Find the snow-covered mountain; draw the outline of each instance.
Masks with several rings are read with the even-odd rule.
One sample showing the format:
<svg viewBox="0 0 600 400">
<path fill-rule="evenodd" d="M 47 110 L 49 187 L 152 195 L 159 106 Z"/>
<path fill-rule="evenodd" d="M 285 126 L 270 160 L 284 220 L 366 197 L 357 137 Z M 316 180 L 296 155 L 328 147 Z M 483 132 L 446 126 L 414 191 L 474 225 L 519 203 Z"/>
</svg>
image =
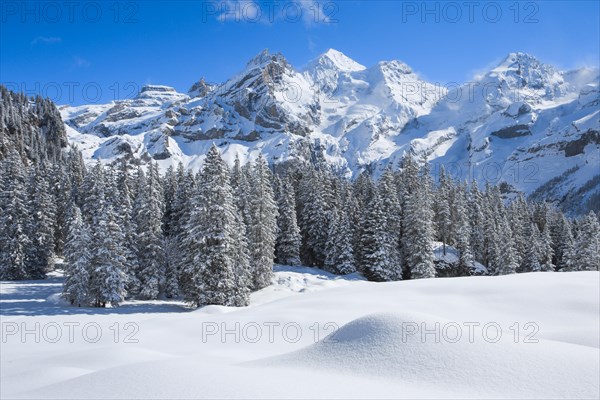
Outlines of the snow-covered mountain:
<svg viewBox="0 0 600 400">
<path fill-rule="evenodd" d="M 199 167 L 208 148 L 213 142 L 218 144 L 226 159 L 232 160 L 237 153 L 242 161 L 256 158 L 261 151 L 275 164 L 295 160 L 312 161 L 322 158 L 350 176 L 366 168 L 377 174 L 391 162 L 395 166 L 406 151 L 425 157 L 436 166 L 443 164 L 456 177 L 496 183 L 506 182 L 505 190 L 520 190 L 535 197 L 556 200 L 576 212 L 587 208 L 600 190 L 600 97 L 598 69 L 585 68 L 563 72 L 524 53 L 512 53 L 495 68 L 458 88 L 429 83 L 423 80 L 407 65 L 399 61 L 380 62 L 368 69 L 336 50 L 329 50 L 300 70 L 291 66 L 281 54 L 272 54 L 265 50 L 249 61 L 244 70 L 222 84 L 209 84 L 202 80 L 194 84 L 186 95 L 168 87 L 152 85 L 144 86 L 136 98 L 107 104 L 60 108 L 72 143 L 77 144 L 88 160 L 98 159 L 108 162 L 124 157 L 146 161 L 154 158 L 164 167 L 181 162 L 193 168 Z"/>
</svg>

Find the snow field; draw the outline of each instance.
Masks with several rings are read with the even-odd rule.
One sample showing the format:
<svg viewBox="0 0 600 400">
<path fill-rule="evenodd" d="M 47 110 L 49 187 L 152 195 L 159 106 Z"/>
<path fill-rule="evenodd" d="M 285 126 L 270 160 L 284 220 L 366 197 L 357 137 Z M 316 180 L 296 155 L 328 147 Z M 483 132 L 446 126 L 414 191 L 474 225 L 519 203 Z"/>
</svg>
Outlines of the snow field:
<svg viewBox="0 0 600 400">
<path fill-rule="evenodd" d="M 52 296 L 61 289 L 59 276 L 45 281 L 1 283 L 2 350 L 1 355 L 1 398 L 447 398 L 599 398 L 599 272 L 534 273 L 495 277 L 448 278 L 386 283 L 365 282 L 359 276 L 337 277 L 315 269 L 277 266 L 272 285 L 252 295 L 250 308 L 208 306 L 191 312 L 178 301 L 128 301 L 118 308 L 102 310 L 64 306 Z M 38 344 L 33 333 L 5 335 L 9 325 L 34 331 L 35 322 L 41 325 Z M 62 336 L 55 344 L 46 339 L 53 337 L 52 323 L 61 326 Z M 77 323 L 71 343 L 65 324 Z M 94 343 L 96 328 L 101 330 L 100 338 Z"/>
</svg>

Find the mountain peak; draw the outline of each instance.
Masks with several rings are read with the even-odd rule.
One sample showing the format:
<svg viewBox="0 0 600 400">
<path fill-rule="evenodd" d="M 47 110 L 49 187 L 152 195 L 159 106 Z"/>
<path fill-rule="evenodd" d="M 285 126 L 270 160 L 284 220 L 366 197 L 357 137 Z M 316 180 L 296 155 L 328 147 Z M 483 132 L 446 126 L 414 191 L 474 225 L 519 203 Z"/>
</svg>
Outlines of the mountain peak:
<svg viewBox="0 0 600 400">
<path fill-rule="evenodd" d="M 177 91 L 172 87 L 161 85 L 146 84 L 142 87 L 139 92 L 136 98 L 140 99 L 141 98 L 149 98 L 167 96 L 176 95 Z"/>
<path fill-rule="evenodd" d="M 526 66 L 534 67 L 538 67 L 543 64 L 535 57 L 527 53 L 521 52 L 510 52 L 505 58 L 494 70 L 510 69 L 514 69 L 515 67 Z"/>
<path fill-rule="evenodd" d="M 141 88 L 140 93 L 151 92 L 163 92 L 161 93 L 170 92 L 176 92 L 176 90 L 172 87 L 161 85 L 156 85 L 148 84 L 146 85 L 145 85 Z"/>
<path fill-rule="evenodd" d="M 247 64 L 247 68 L 257 67 L 273 62 L 278 62 L 287 63 L 284 57 L 281 53 L 271 54 L 268 49 L 265 49 L 251 59 Z"/>
<path fill-rule="evenodd" d="M 393 70 L 398 72 L 402 74 L 412 74 L 413 72 L 412 68 L 404 62 L 396 60 L 390 61 L 382 61 L 377 64 L 377 68 L 381 70 Z"/>
<path fill-rule="evenodd" d="M 546 89 L 545 95 L 552 97 L 556 94 L 563 93 L 565 88 L 561 88 L 564 82 L 564 78 L 552 65 L 543 63 L 533 56 L 529 54 L 520 52 L 511 53 L 496 67 L 487 74 L 491 79 L 500 79 L 508 84 L 511 88 L 520 88 L 527 87 L 531 89 L 538 90 Z"/>
<path fill-rule="evenodd" d="M 204 97 L 214 89 L 216 85 L 212 84 L 206 82 L 203 76 L 198 82 L 194 83 L 188 92 L 188 95 L 193 98 L 196 97 Z"/>
<path fill-rule="evenodd" d="M 367 68 L 362 65 L 351 59 L 341 52 L 337 50 L 333 49 L 328 49 L 325 53 L 321 54 L 318 58 L 311 63 L 311 66 L 319 65 L 345 72 L 349 72 L 365 70 Z"/>
</svg>

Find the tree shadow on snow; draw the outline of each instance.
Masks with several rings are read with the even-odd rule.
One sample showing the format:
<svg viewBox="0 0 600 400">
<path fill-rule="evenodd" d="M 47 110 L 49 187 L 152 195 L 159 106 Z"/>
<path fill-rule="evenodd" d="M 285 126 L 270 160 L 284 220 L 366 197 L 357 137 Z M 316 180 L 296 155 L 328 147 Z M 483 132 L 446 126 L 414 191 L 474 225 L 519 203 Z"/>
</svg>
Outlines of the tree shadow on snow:
<svg viewBox="0 0 600 400">
<path fill-rule="evenodd" d="M 73 306 L 60 299 L 60 295 L 64 278 L 60 277 L 50 277 L 44 280 L 16 281 L 0 281 L 0 316 L 46 316 L 69 315 L 99 315 L 153 313 L 173 313 L 188 312 L 194 310 L 185 306 L 182 302 L 173 300 L 162 300 L 148 301 L 128 300 L 118 307 L 110 308 L 81 307 Z"/>
</svg>

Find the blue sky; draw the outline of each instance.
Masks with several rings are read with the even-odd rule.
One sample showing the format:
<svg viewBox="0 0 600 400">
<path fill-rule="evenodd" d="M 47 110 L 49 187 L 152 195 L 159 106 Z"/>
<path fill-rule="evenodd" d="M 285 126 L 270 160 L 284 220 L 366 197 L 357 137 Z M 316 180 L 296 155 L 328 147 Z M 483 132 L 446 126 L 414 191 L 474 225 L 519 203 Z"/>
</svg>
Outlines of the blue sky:
<svg viewBox="0 0 600 400">
<path fill-rule="evenodd" d="M 221 82 L 242 69 L 248 60 L 265 48 L 283 53 L 292 65 L 300 67 L 329 48 L 337 49 L 364 65 L 369 66 L 381 60 L 401 59 L 430 81 L 439 83 L 462 82 L 500 61 L 511 51 L 524 51 L 565 69 L 588 65 L 598 66 L 600 55 L 600 1 L 523 1 L 467 1 L 447 2 L 398 1 L 222 0 L 216 1 L 117 1 L 38 2 L 0 1 L 0 81 L 10 87 L 45 95 L 60 103 L 82 104 L 131 97 L 140 86 L 148 83 L 169 85 L 184 93 L 201 76 L 212 82 Z"/>
</svg>

